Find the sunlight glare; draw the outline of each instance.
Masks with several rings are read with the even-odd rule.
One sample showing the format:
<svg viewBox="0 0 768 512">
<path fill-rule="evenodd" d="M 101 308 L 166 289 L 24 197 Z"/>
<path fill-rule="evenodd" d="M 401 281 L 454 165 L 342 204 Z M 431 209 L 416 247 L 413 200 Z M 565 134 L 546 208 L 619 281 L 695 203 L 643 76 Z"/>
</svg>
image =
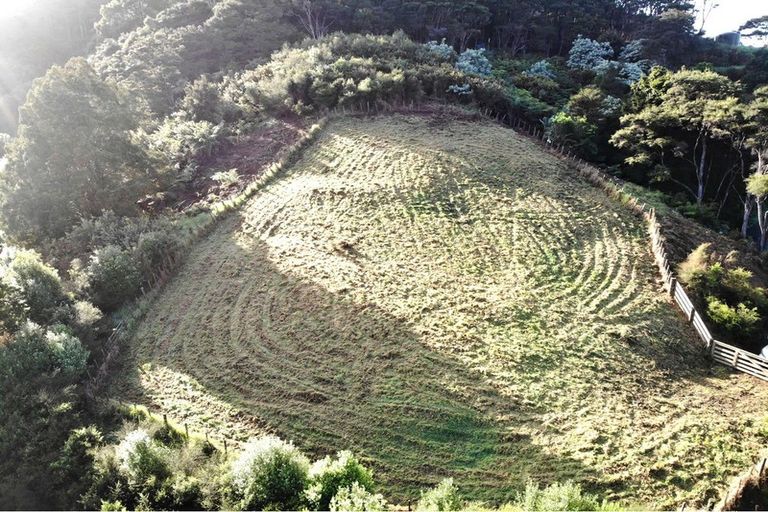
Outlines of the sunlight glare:
<svg viewBox="0 0 768 512">
<path fill-rule="evenodd" d="M 35 0 L 0 0 L 0 19 L 12 17 L 21 14 L 30 7 L 31 7 Z"/>
</svg>

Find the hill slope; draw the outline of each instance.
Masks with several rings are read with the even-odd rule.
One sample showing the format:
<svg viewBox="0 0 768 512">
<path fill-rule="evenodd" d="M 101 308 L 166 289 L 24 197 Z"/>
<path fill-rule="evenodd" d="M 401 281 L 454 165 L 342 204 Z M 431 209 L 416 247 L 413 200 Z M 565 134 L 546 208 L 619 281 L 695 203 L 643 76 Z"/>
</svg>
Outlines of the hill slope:
<svg viewBox="0 0 768 512">
<path fill-rule="evenodd" d="M 532 143 L 499 126 L 410 116 L 334 120 L 295 166 L 261 192 L 196 247 L 178 276 L 168 285 L 137 332 L 126 361 L 120 396 L 161 410 L 195 430 L 209 429 L 214 436 L 241 440 L 260 431 L 274 431 L 318 455 L 349 447 L 371 464 L 393 500 L 415 498 L 417 489 L 450 474 L 472 498 L 503 502 L 530 477 L 543 482 L 572 478 L 613 498 L 662 506 L 705 502 L 751 459 L 765 438 L 758 435 L 767 388 L 753 380 L 710 367 L 688 327 L 661 293 L 641 222 Z"/>
</svg>

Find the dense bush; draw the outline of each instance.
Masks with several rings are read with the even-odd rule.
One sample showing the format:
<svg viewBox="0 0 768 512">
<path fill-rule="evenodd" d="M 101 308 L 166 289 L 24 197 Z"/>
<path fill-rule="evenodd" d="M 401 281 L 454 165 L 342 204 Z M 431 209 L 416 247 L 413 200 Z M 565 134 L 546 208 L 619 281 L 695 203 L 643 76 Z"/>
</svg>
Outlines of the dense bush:
<svg viewBox="0 0 768 512">
<path fill-rule="evenodd" d="M 308 505 L 315 510 L 329 510 L 332 498 L 343 488 L 350 488 L 354 482 L 361 490 L 369 492 L 373 490 L 373 480 L 371 471 L 361 465 L 351 452 L 343 451 L 338 454 L 336 459 L 327 457 L 314 463 L 309 470 L 309 485 L 306 493 Z"/>
<path fill-rule="evenodd" d="M 456 63 L 456 68 L 460 71 L 469 75 L 486 76 L 490 76 L 492 71 L 491 63 L 485 54 L 485 50 L 481 49 L 476 50 L 472 49 L 468 49 L 460 54 Z"/>
<path fill-rule="evenodd" d="M 74 59 L 64 66 L 51 68 L 45 76 L 37 80 L 27 96 L 27 101 L 21 109 L 22 119 L 17 136 L 8 147 L 6 172 L 1 175 L 5 191 L 1 213 L 7 229 L 17 239 L 31 242 L 60 237 L 75 224 L 81 215 L 97 215 L 103 210 L 109 208 L 123 214 L 135 213 L 135 200 L 154 187 L 154 166 L 145 151 L 135 143 L 132 133 L 138 126 L 140 117 L 132 102 L 124 102 L 123 91 L 100 79 L 84 59 Z"/>
<path fill-rule="evenodd" d="M 0 337 L 3 337 L 16 331 L 27 317 L 27 309 L 21 289 L 12 279 L 6 277 L 0 280 Z"/>
<path fill-rule="evenodd" d="M 80 395 L 77 388 L 83 376 L 87 354 L 78 340 L 62 327 L 55 327 L 49 330 L 32 323 L 26 323 L 11 339 L 0 344 L 0 410 L 4 411 L 0 416 L 0 493 L 3 507 L 11 509 L 48 509 L 54 506 L 58 495 L 53 464 L 71 429 L 79 427 Z M 62 508 L 68 508 L 75 504 L 68 504 Z"/>
<path fill-rule="evenodd" d="M 330 503 L 329 511 L 334 512 L 378 512 L 387 510 L 387 504 L 381 494 L 373 494 L 356 482 L 353 482 L 351 486 L 341 487 Z"/>
<path fill-rule="evenodd" d="M 209 157 L 220 143 L 223 135 L 223 126 L 214 124 L 209 121 L 198 121 L 186 120 L 180 115 L 167 117 L 155 131 L 143 135 L 145 145 L 154 152 L 174 170 L 181 172 L 202 158 Z"/>
<path fill-rule="evenodd" d="M 70 306 L 70 301 L 65 292 L 61 280 L 57 271 L 43 262 L 40 254 L 33 251 L 18 250 L 10 263 L 8 276 L 17 287 L 20 292 L 21 298 L 26 306 L 29 319 L 39 324 L 46 325 L 68 321 L 71 315 Z"/>
<path fill-rule="evenodd" d="M 571 482 L 553 484 L 543 489 L 533 482 L 529 482 L 523 494 L 519 495 L 514 503 L 514 507 L 529 512 L 570 511 L 603 511 L 618 510 L 618 508 L 610 505 L 603 501 L 599 501 L 597 497 L 583 492 L 580 486 Z"/>
<path fill-rule="evenodd" d="M 547 135 L 552 141 L 570 146 L 578 150 L 582 156 L 594 156 L 596 149 L 594 136 L 598 128 L 589 122 L 586 117 L 573 115 L 562 111 L 556 114 L 547 121 L 546 131 Z"/>
<path fill-rule="evenodd" d="M 285 442 L 273 436 L 266 436 L 249 442 L 233 466 L 233 482 L 240 496 L 240 507 L 246 510 L 261 509 L 298 510 L 305 503 L 304 494 L 308 481 L 309 461 L 293 444 Z"/>
<path fill-rule="evenodd" d="M 463 510 L 464 504 L 457 487 L 455 486 L 452 478 L 446 478 L 439 483 L 436 487 L 428 491 L 422 493 L 421 497 L 416 506 L 416 510 L 422 512 L 449 511 Z"/>
<path fill-rule="evenodd" d="M 753 277 L 751 272 L 734 264 L 732 255 L 720 256 L 712 248 L 711 244 L 702 244 L 679 266 L 680 281 L 685 284 L 699 303 L 705 305 L 707 317 L 719 331 L 728 337 L 749 347 L 760 348 L 765 341 L 762 331 L 768 318 L 768 295 L 764 289 L 753 285 L 751 281 Z"/>
<path fill-rule="evenodd" d="M 104 311 L 113 311 L 128 301 L 136 297 L 140 290 L 142 279 L 140 270 L 133 253 L 113 245 L 109 245 L 96 251 L 91 258 L 87 271 L 89 290 L 96 305 Z"/>
<path fill-rule="evenodd" d="M 180 238 L 174 231 L 168 230 L 152 231 L 141 234 L 138 240 L 136 248 L 136 257 L 140 265 L 141 270 L 145 278 L 151 275 L 161 269 L 169 267 L 166 263 L 171 258 L 175 258 L 180 252 L 182 248 L 182 243 Z"/>
</svg>

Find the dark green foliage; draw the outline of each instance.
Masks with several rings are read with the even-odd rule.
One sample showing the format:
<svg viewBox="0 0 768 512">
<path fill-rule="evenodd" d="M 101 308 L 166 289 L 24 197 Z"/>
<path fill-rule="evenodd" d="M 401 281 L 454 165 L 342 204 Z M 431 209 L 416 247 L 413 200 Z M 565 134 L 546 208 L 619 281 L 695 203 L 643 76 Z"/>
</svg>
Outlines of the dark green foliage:
<svg viewBox="0 0 768 512">
<path fill-rule="evenodd" d="M 296 510 L 301 508 L 305 500 L 304 494 L 308 479 L 309 462 L 299 450 L 290 443 L 286 443 L 275 437 L 268 436 L 249 443 L 233 466 L 234 483 L 240 496 L 240 508 L 244 510 Z"/>
<path fill-rule="evenodd" d="M 95 304 L 104 311 L 113 311 L 138 295 L 142 281 L 141 272 L 133 253 L 113 245 L 109 245 L 95 252 L 87 269 L 89 289 Z"/>
<path fill-rule="evenodd" d="M 0 282 L 0 336 L 4 336 L 15 332 L 25 320 L 27 315 L 27 308 L 21 288 L 11 279 L 2 279 Z"/>
<path fill-rule="evenodd" d="M 43 325 L 48 325 L 67 321 L 71 318 L 70 301 L 64 291 L 62 283 L 57 271 L 43 262 L 40 255 L 33 251 L 18 250 L 10 263 L 8 277 L 15 286 L 10 289 L 17 289 L 21 299 L 26 306 L 26 311 L 30 320 Z"/>
<path fill-rule="evenodd" d="M 61 236 L 76 223 L 79 215 L 96 215 L 107 208 L 122 213 L 131 213 L 140 194 L 151 188 L 151 165 L 144 152 L 133 143 L 130 131 L 136 128 L 136 118 L 118 90 L 99 79 L 85 60 L 75 59 L 63 67 L 55 67 L 35 83 L 22 110 L 22 120 L 17 137 L 8 148 L 8 166 L 1 180 L 5 191 L 2 215 L 9 232 L 19 239 L 28 240 Z"/>
<path fill-rule="evenodd" d="M 714 326 L 730 339 L 748 348 L 759 350 L 764 342 L 762 329 L 765 329 L 768 318 L 768 296 L 765 289 L 753 285 L 751 281 L 753 277 L 752 273 L 743 268 L 734 266 L 730 257 L 723 258 L 717 255 L 709 244 L 704 244 L 692 252 L 680 266 L 680 278 L 688 287 L 700 303 L 705 305 L 708 318 Z"/>
<path fill-rule="evenodd" d="M 71 508 L 74 504 L 79 503 L 81 497 L 88 489 L 94 477 L 95 450 L 104 444 L 104 439 L 100 431 L 95 426 L 73 429 L 60 452 L 58 459 L 53 462 L 51 466 L 54 476 L 57 500 L 57 508 L 64 509 Z"/>
<path fill-rule="evenodd" d="M 4 411 L 0 416 L 0 507 L 8 509 L 49 509 L 59 505 L 56 488 L 61 489 L 60 473 L 53 466 L 72 429 L 79 426 L 80 397 L 77 386 L 84 369 L 82 346 L 62 329 L 48 331 L 33 324 L 27 324 L 8 342 L 0 345 L 0 410 Z"/>
<path fill-rule="evenodd" d="M 434 488 L 422 493 L 416 507 L 417 512 L 457 511 L 464 509 L 464 502 L 460 495 L 458 488 L 455 486 L 452 478 L 448 478 L 443 480 Z"/>
<path fill-rule="evenodd" d="M 310 469 L 309 476 L 309 486 L 306 493 L 310 508 L 314 510 L 329 510 L 332 498 L 336 495 L 341 488 L 349 487 L 356 482 L 360 487 L 369 492 L 373 490 L 374 483 L 371 471 L 364 467 L 354 456 L 350 451 L 339 452 L 336 459 L 328 457 L 314 463 Z"/>
</svg>

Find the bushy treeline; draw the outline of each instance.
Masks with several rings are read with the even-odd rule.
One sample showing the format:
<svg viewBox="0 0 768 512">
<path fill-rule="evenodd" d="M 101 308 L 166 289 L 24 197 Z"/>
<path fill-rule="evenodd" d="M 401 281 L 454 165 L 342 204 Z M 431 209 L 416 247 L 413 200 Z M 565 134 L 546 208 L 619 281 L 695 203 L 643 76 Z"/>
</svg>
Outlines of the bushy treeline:
<svg viewBox="0 0 768 512">
<path fill-rule="evenodd" d="M 697 248 L 679 267 L 680 280 L 686 285 L 694 300 L 701 306 L 700 310 L 721 339 L 739 344 L 758 353 L 765 344 L 764 334 L 768 329 L 768 294 L 764 288 L 754 285 L 752 272 L 736 264 L 736 254 L 721 254 L 708 243 Z"/>
<path fill-rule="evenodd" d="M 116 428 L 105 434 L 94 426 L 73 429 L 52 464 L 54 479 L 72 479 L 71 486 L 64 490 L 60 501 L 78 509 L 103 510 L 308 510 L 358 512 L 372 512 L 396 509 L 378 491 L 373 472 L 350 451 L 344 451 L 312 461 L 296 446 L 273 435 L 264 435 L 250 440 L 239 449 L 225 451 L 224 447 L 182 432 L 170 424 L 156 421 L 141 408 L 116 410 Z M 569 482 L 543 488 L 530 482 L 514 501 L 502 506 L 500 510 L 618 510 L 593 496 L 583 492 L 579 486 Z M 446 478 L 433 488 L 423 491 L 414 509 L 421 512 L 471 510 L 492 510 L 493 506 L 483 503 L 467 501 L 451 478 Z"/>
</svg>

